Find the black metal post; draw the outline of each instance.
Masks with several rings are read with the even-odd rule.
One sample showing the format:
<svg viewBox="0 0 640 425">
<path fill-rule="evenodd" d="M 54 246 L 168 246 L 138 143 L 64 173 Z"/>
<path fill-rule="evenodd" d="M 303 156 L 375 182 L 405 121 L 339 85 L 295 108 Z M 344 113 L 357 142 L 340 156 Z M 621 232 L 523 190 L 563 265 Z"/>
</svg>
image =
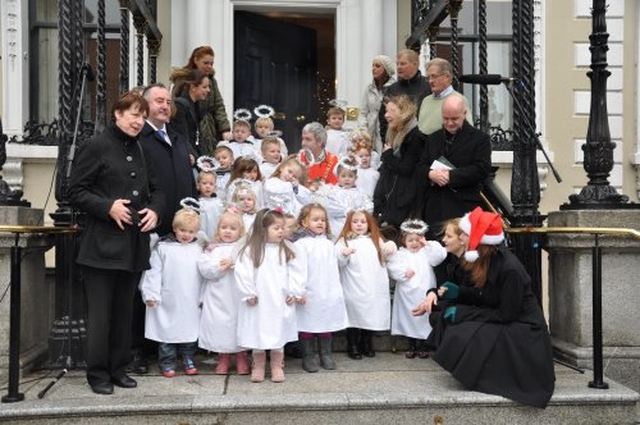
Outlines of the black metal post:
<svg viewBox="0 0 640 425">
<path fill-rule="evenodd" d="M 607 80 L 611 73 L 607 69 L 608 34 L 606 24 L 606 0 L 593 0 L 592 15 L 592 34 L 590 35 L 591 69 L 587 74 L 591 81 L 591 104 L 586 142 L 582 147 L 584 154 L 583 165 L 589 179 L 587 186 L 583 187 L 580 194 L 569 195 L 570 205 L 563 205 L 560 209 L 611 209 L 633 207 L 629 202 L 629 197 L 618 193 L 616 189 L 609 184 L 608 178 L 614 165 L 613 152 L 616 145 L 611 139 L 608 118 L 606 93 L 607 89 Z"/>
<path fill-rule="evenodd" d="M 68 191 L 69 177 L 76 141 L 81 142 L 82 138 L 78 131 L 84 135 L 79 126 L 82 108 L 81 84 L 84 89 L 83 65 L 84 59 L 84 33 L 82 29 L 83 19 L 74 19 L 78 9 L 84 9 L 83 0 L 59 0 L 59 115 L 60 135 L 57 165 L 59 171 L 56 176 L 56 198 L 58 202 L 58 208 L 51 216 L 54 221 L 54 226 L 72 226 L 77 224 L 77 213 L 68 202 Z M 75 263 L 79 236 L 74 234 L 56 234 L 56 266 L 55 317 L 49 337 L 49 360 L 45 367 L 53 369 L 68 369 L 85 367 L 83 346 L 86 339 L 86 329 L 84 323 L 83 288 Z M 76 340 L 69 335 L 78 335 Z"/>
<path fill-rule="evenodd" d="M 121 25 L 120 32 L 120 62 L 119 71 L 120 93 L 123 93 L 129 90 L 129 17 L 128 0 L 120 0 Z"/>
<path fill-rule="evenodd" d="M 479 74 L 488 74 L 487 33 L 487 9 L 486 0 L 479 0 L 478 7 L 479 58 Z M 488 113 L 489 109 L 488 102 L 488 85 L 480 85 L 479 89 L 480 97 L 479 101 L 480 105 L 480 129 L 488 134 L 490 125 L 489 124 Z"/>
<path fill-rule="evenodd" d="M 592 249 L 592 312 L 593 316 L 592 321 L 593 343 L 593 364 L 594 380 L 589 382 L 588 386 L 591 388 L 602 389 L 609 389 L 609 384 L 603 381 L 603 345 L 602 322 L 602 262 L 601 249 L 599 245 L 599 235 L 594 233 L 594 245 Z"/>
<path fill-rule="evenodd" d="M 2 403 L 18 402 L 24 400 L 24 394 L 19 392 L 20 364 L 19 365 L 20 347 L 20 329 L 21 325 L 20 321 L 21 311 L 21 260 L 22 250 L 19 244 L 20 233 L 16 233 L 14 244 L 10 249 L 11 261 L 10 271 L 11 275 L 10 288 L 10 329 L 9 352 L 9 371 L 8 394 L 2 397 Z"/>
</svg>

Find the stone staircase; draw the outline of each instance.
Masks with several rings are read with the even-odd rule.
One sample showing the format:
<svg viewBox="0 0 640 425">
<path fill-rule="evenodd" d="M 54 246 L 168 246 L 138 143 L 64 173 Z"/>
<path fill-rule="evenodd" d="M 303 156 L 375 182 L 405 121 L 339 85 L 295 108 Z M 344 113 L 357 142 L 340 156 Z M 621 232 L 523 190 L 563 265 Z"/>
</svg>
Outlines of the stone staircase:
<svg viewBox="0 0 640 425">
<path fill-rule="evenodd" d="M 201 374 L 192 377 L 180 376 L 170 379 L 164 378 L 153 368 L 150 374 L 138 378 L 139 388 L 128 390 L 117 388 L 113 396 L 99 396 L 92 393 L 86 382 L 82 371 L 70 371 L 40 400 L 36 394 L 45 387 L 55 373 L 49 370 L 33 373 L 23 378 L 20 389 L 25 395 L 25 402 L 0 405 L 0 420 L 17 424 L 299 424 L 394 424 L 398 423 L 471 424 L 637 424 L 639 394 L 608 379 L 610 390 L 589 389 L 587 384 L 593 377 L 589 370 L 583 374 L 560 365 L 556 366 L 556 390 L 548 407 L 544 410 L 524 406 L 500 397 L 467 391 L 430 359 L 406 359 L 402 353 L 379 352 L 375 358 L 352 361 L 343 353 L 335 353 L 339 369 L 309 374 L 301 370 L 300 359 L 289 359 L 286 366 L 287 382 L 277 385 L 267 380 L 259 384 L 250 383 L 248 377 L 212 375 L 213 358 L 199 359 Z M 377 346 L 394 343 L 393 339 L 385 337 L 375 340 Z"/>
</svg>

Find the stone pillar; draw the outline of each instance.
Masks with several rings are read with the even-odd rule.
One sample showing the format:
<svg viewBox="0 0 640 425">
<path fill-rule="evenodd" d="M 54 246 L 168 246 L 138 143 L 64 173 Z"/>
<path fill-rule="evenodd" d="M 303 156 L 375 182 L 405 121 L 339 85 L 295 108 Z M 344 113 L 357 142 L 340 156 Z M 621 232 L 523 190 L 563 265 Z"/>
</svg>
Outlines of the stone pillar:
<svg viewBox="0 0 640 425">
<path fill-rule="evenodd" d="M 629 237 L 601 235 L 597 241 L 602 250 L 602 285 L 604 368 L 604 375 L 636 391 L 640 391 L 640 333 L 637 328 L 640 321 L 640 240 Z M 547 248 L 549 255 L 549 325 L 556 354 L 572 364 L 589 369 L 593 368 L 592 315 L 592 260 L 591 249 L 594 244 L 594 235 L 549 234 Z M 549 213 L 548 227 L 610 227 L 640 230 L 640 210 L 569 210 Z"/>
<path fill-rule="evenodd" d="M 41 362 L 47 352 L 49 328 L 53 318 L 54 285 L 45 283 L 45 252 L 53 246 L 53 235 L 21 234 L 18 243 L 22 247 L 21 276 L 21 317 L 20 362 L 21 370 L 26 370 Z M 0 384 L 5 385 L 8 378 L 10 321 L 10 293 L 11 261 L 10 250 L 15 242 L 15 234 L 0 232 L 0 289 L 4 295 L 0 297 Z M 6 225 L 36 225 L 42 218 L 42 210 L 16 206 L 0 206 L 0 222 Z"/>
</svg>

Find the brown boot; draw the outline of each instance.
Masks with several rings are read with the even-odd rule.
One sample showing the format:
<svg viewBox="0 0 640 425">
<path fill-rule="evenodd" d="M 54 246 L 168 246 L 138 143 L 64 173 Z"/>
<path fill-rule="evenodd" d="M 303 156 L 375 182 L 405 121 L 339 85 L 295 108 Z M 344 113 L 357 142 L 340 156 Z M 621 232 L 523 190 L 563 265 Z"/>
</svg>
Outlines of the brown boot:
<svg viewBox="0 0 640 425">
<path fill-rule="evenodd" d="M 236 371 L 238 375 L 248 375 L 250 372 L 250 370 L 247 359 L 247 351 L 241 351 L 236 354 Z"/>
<path fill-rule="evenodd" d="M 230 354 L 226 353 L 220 353 L 218 356 L 218 362 L 214 373 L 217 375 L 227 375 L 229 370 L 230 360 Z"/>
<path fill-rule="evenodd" d="M 251 381 L 256 383 L 264 381 L 265 370 L 266 356 L 266 352 L 262 351 L 263 352 L 258 352 L 254 351 L 252 355 L 253 362 L 251 376 Z"/>
<path fill-rule="evenodd" d="M 271 351 L 270 355 L 271 377 L 271 381 L 276 383 L 285 382 L 285 376 L 283 368 L 284 366 L 284 353 L 282 352 Z"/>
</svg>

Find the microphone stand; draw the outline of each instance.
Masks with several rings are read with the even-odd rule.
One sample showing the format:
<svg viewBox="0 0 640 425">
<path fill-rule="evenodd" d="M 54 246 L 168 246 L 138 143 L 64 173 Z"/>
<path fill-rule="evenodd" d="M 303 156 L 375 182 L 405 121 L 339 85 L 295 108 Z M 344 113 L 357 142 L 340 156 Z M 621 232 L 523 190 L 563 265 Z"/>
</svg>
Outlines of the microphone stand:
<svg viewBox="0 0 640 425">
<path fill-rule="evenodd" d="M 67 315 L 66 320 L 67 324 L 67 328 L 66 332 L 67 336 L 66 351 L 67 351 L 62 369 L 58 372 L 53 380 L 48 383 L 46 387 L 38 393 L 37 397 L 40 399 L 44 398 L 47 392 L 66 374 L 68 370 L 74 368 L 74 362 L 71 355 L 72 345 L 72 329 L 73 321 L 71 316 L 71 312 L 73 304 L 73 296 L 72 283 L 68 281 L 67 296 L 67 306 L 66 311 Z M 82 64 L 81 73 L 82 77 L 78 103 L 78 108 L 74 127 L 72 143 L 69 149 L 65 173 L 67 185 L 70 179 L 71 172 L 77 146 L 78 134 L 82 113 L 82 108 L 87 80 L 91 79 L 92 71 L 89 63 Z M 75 213 L 72 206 L 69 211 L 72 222 L 75 224 Z M 73 274 L 67 278 L 73 280 Z"/>
<path fill-rule="evenodd" d="M 514 80 L 509 81 L 504 83 L 516 108 L 524 119 L 525 126 L 525 130 L 529 131 L 533 135 L 537 148 L 541 151 L 555 178 L 558 183 L 562 183 L 562 179 L 550 159 L 546 151 L 539 138 L 540 134 L 535 131 L 535 128 L 531 120 L 530 116 L 522 113 L 524 110 L 518 98 L 514 93 Z M 517 84 L 523 84 L 519 80 Z"/>
</svg>

